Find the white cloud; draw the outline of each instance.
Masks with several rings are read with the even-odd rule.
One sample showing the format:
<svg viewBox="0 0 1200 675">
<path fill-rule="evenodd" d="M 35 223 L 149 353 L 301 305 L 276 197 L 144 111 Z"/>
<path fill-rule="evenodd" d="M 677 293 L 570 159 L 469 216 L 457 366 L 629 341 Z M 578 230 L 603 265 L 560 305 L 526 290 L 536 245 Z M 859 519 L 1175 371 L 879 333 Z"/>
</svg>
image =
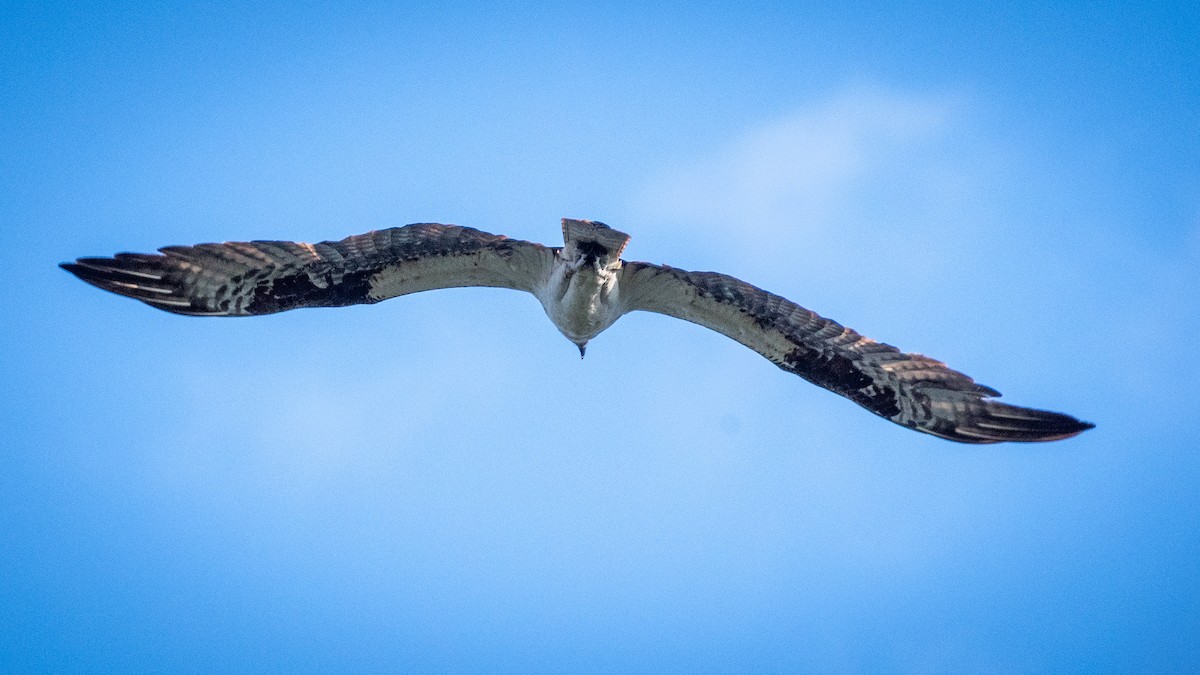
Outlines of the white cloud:
<svg viewBox="0 0 1200 675">
<path fill-rule="evenodd" d="M 713 269 L 732 274 L 868 332 L 875 328 L 858 317 L 877 317 L 880 327 L 897 326 L 886 313 L 909 314 L 924 302 L 915 298 L 940 296 L 948 288 L 974 281 L 979 273 L 978 257 L 987 255 L 986 230 L 996 225 L 997 204 L 1005 204 L 1011 158 L 1003 145 L 987 138 L 961 94 L 929 93 L 850 85 L 792 112 L 730 136 L 728 141 L 649 180 L 638 201 L 637 256 L 690 269 Z"/>
<path fill-rule="evenodd" d="M 945 137 L 953 124 L 958 106 L 952 96 L 913 94 L 876 88 L 848 87 L 791 114 L 748 131 L 709 156 L 669 171 L 652 181 L 643 194 L 640 207 L 661 222 L 714 223 L 777 236 L 797 235 L 818 226 L 852 201 L 863 179 L 890 167 L 901 171 L 906 157 Z"/>
</svg>

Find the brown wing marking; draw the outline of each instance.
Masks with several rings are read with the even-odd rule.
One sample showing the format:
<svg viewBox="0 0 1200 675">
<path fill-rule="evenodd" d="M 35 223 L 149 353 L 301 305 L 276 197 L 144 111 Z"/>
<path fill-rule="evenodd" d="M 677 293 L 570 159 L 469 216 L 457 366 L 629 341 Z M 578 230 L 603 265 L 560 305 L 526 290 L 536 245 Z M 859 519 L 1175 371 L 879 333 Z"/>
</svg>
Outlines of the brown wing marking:
<svg viewBox="0 0 1200 675">
<path fill-rule="evenodd" d="M 547 247 L 454 225 L 416 224 L 312 244 L 283 241 L 259 241 L 162 247 L 159 254 L 120 253 L 110 258 L 83 258 L 60 266 L 92 285 L 177 314 L 245 316 L 274 313 L 302 307 L 330 307 L 373 303 L 390 297 L 433 288 L 478 285 L 532 290 L 553 254 Z"/>
<path fill-rule="evenodd" d="M 633 261 L 623 266 L 622 288 L 628 309 L 652 311 L 694 322 L 724 334 L 757 351 L 784 370 L 841 395 L 876 414 L 903 426 L 967 444 L 1007 441 L 1047 441 L 1070 437 L 1094 426 L 1066 414 L 1007 405 L 990 399 L 1001 394 L 936 360 L 875 341 L 785 299 L 727 275 L 709 272 L 693 272 Z"/>
</svg>

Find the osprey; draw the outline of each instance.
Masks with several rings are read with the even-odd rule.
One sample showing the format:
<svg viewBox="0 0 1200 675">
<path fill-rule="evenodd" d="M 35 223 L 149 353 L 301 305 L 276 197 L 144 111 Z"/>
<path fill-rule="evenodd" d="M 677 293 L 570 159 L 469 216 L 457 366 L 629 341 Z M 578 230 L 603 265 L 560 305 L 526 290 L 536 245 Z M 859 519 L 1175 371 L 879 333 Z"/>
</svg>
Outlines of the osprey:
<svg viewBox="0 0 1200 675">
<path fill-rule="evenodd" d="M 254 316 L 305 307 L 331 307 L 372 303 L 420 291 L 465 286 L 503 287 L 529 292 L 540 301 L 551 321 L 583 353 L 588 342 L 629 311 L 652 311 L 692 322 L 724 334 L 759 353 L 782 369 L 832 391 L 899 425 L 958 442 L 1047 441 L 1068 438 L 1095 426 L 1064 414 L 1014 406 L 992 400 L 1001 394 L 934 359 L 876 342 L 776 295 L 726 275 L 623 260 L 620 256 L 630 236 L 599 222 L 563 218 L 564 247 L 554 248 L 454 225 L 413 224 L 315 244 L 276 240 L 161 247 L 159 254 L 119 253 L 110 258 L 83 258 L 60 266 L 92 285 L 177 314 L 201 316 Z"/>
</svg>

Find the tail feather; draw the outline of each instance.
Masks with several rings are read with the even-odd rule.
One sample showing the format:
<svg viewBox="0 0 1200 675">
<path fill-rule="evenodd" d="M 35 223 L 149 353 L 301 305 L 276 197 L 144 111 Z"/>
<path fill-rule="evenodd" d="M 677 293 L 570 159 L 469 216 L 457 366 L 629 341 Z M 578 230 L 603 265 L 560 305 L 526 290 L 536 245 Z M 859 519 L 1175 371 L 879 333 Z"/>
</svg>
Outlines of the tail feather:
<svg viewBox="0 0 1200 675">
<path fill-rule="evenodd" d="M 565 252 L 568 257 L 584 254 L 600 259 L 606 258 L 613 262 L 618 261 L 623 250 L 631 237 L 627 234 L 614 229 L 601 222 L 562 218 Z"/>
</svg>

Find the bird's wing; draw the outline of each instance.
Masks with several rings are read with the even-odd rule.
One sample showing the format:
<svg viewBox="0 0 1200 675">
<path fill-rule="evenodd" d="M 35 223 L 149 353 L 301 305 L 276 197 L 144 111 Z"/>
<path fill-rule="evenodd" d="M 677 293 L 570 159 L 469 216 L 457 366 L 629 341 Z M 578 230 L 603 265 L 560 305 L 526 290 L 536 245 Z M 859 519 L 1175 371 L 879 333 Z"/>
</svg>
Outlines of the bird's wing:
<svg viewBox="0 0 1200 675">
<path fill-rule="evenodd" d="M 936 360 L 879 343 L 780 297 L 726 275 L 708 272 L 692 272 L 645 263 L 628 262 L 623 265 L 619 286 L 625 309 L 651 311 L 690 321 L 721 333 L 753 349 L 783 369 L 841 395 L 884 418 L 913 429 L 959 442 L 1046 441 L 1070 437 L 1094 426 L 1063 414 L 1013 406 L 990 399 L 1001 394 Z"/>
<path fill-rule="evenodd" d="M 238 316 L 266 314 L 304 307 L 329 307 L 372 303 L 393 297 L 431 289 L 470 286 L 502 287 L 534 292 L 548 277 L 555 256 L 552 248 L 459 226 L 435 224 L 414 224 L 313 244 L 279 241 L 234 242 L 163 247 L 158 254 L 120 253 L 111 258 L 83 258 L 60 266 L 91 284 L 177 314 Z"/>
</svg>

